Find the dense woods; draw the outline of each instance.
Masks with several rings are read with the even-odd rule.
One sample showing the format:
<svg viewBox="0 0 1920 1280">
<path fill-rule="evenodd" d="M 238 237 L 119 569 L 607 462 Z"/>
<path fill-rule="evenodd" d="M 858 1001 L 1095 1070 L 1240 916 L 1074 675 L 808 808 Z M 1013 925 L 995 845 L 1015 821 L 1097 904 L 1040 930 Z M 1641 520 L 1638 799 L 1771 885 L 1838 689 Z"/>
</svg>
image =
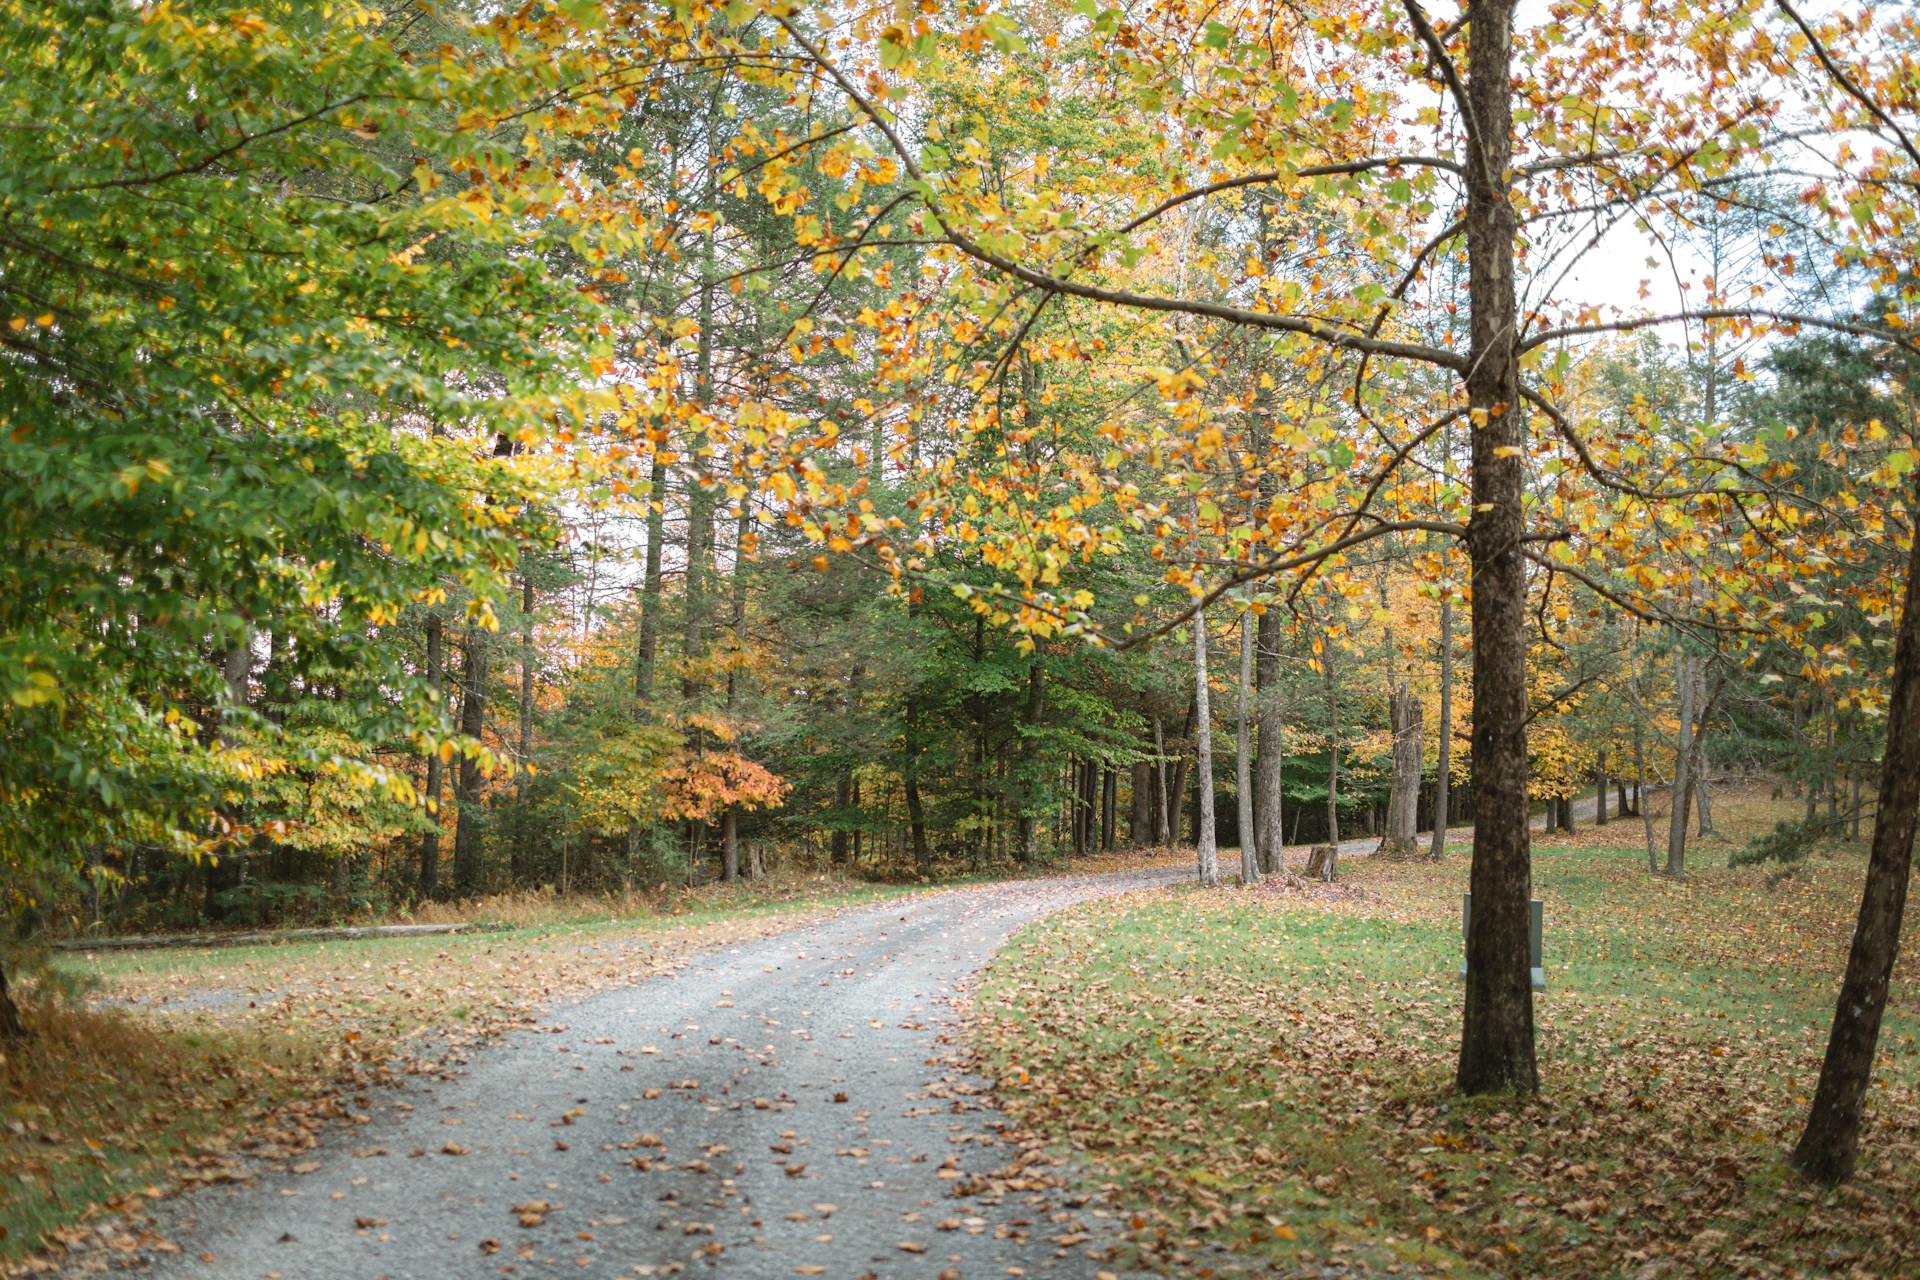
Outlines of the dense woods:
<svg viewBox="0 0 1920 1280">
<path fill-rule="evenodd" d="M 1920 643 L 1914 533 L 1920 38 L 1912 13 L 1724 0 L 1708 4 L 1316 3 L 794 6 L 575 0 L 522 4 L 43 1 L 6 4 L 0 207 L 0 867 L 15 970 L 50 938 L 375 919 L 507 893 L 617 895 L 828 870 L 894 882 L 1034 869 L 1121 847 L 1191 845 L 1206 886 L 1303 871 L 1308 846 L 1363 840 L 1383 858 L 1469 858 L 1473 902 L 1456 1084 L 1469 1094 L 1539 1089 L 1527 944 L 1531 828 L 1626 822 L 1649 875 L 1685 877 L 1726 787 L 1758 782 L 1805 811 L 1731 856 L 1788 875 L 1820 849 L 1870 846 L 1865 897 L 1799 1167 L 1829 1183 L 1849 1174 L 1898 943 L 1920 790 Z M 0 1032 L 22 1030 L 0 980 Z"/>
</svg>

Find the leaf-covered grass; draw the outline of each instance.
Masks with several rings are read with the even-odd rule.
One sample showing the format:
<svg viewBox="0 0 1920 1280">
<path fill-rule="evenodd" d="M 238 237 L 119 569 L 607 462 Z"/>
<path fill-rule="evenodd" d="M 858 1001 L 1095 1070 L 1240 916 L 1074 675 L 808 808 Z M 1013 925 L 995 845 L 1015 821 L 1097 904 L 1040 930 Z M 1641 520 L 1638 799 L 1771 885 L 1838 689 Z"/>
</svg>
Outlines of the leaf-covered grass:
<svg viewBox="0 0 1920 1280">
<path fill-rule="evenodd" d="M 1897 978 L 1858 1178 L 1835 1194 L 1810 1189 L 1785 1167 L 1819 1063 L 1864 861 L 1858 852 L 1825 856 L 1789 882 L 1769 887 L 1764 869 L 1728 870 L 1724 843 L 1706 848 L 1683 883 L 1647 874 L 1644 850 L 1607 845 L 1613 827 L 1536 847 L 1535 890 L 1545 903 L 1547 992 L 1536 1000 L 1543 1089 L 1539 1100 L 1461 1099 L 1451 1091 L 1460 1002 L 1462 856 L 1441 865 L 1343 863 L 1340 887 L 1154 891 L 1088 905 L 1031 927 L 995 962 L 975 1008 L 978 1051 L 1004 1102 L 1027 1126 L 1078 1149 L 1132 1206 L 1133 1238 L 1144 1260 L 1178 1275 L 1261 1273 L 1342 1257 L 1404 1274 L 1605 1276 L 1915 1274 L 1920 1258 L 1920 1073 L 1914 1056 L 1916 968 L 1910 960 Z"/>
</svg>

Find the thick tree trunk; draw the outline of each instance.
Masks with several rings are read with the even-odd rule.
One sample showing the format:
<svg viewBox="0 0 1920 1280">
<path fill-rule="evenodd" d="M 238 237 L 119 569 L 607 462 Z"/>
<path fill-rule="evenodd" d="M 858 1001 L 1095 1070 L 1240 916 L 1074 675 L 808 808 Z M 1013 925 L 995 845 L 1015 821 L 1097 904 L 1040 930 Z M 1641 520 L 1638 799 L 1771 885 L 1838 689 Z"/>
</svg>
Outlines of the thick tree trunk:
<svg viewBox="0 0 1920 1280">
<path fill-rule="evenodd" d="M 725 881 L 732 882 L 738 879 L 740 872 L 738 828 L 740 810 L 738 804 L 731 804 L 723 811 L 721 823 L 722 855 L 722 876 Z"/>
<path fill-rule="evenodd" d="M 1472 429 L 1471 515 L 1468 538 L 1472 561 L 1473 749 L 1476 807 L 1470 887 L 1474 904 L 1466 946 L 1468 970 L 1457 1084 L 1466 1094 L 1538 1090 L 1530 968 L 1530 825 L 1527 799 L 1526 570 L 1522 551 L 1527 412 L 1519 403 L 1516 343 L 1518 328 L 1514 258 L 1515 221 L 1508 188 L 1512 131 L 1510 68 L 1514 0 L 1469 0 L 1465 18 L 1471 29 L 1467 94 L 1476 132 L 1468 151 L 1466 228 L 1469 264 L 1470 336 L 1466 382 L 1468 404 L 1485 421 Z"/>
<path fill-rule="evenodd" d="M 636 656 L 635 689 L 637 700 L 645 704 L 652 696 L 658 645 L 659 617 L 663 595 L 664 514 L 668 468 L 657 448 L 650 466 L 646 532 L 646 549 Z"/>
<path fill-rule="evenodd" d="M 1196 835 L 1199 881 L 1203 887 L 1217 887 L 1220 881 L 1216 844 L 1208 655 L 1208 637 L 1205 612 L 1203 607 L 1195 613 L 1192 624 L 1194 632 L 1196 765 L 1198 800 Z"/>
<path fill-rule="evenodd" d="M 1240 628 L 1241 633 L 1236 734 L 1237 819 L 1241 857 L 1241 878 L 1243 884 L 1257 884 L 1261 873 L 1257 828 L 1254 813 L 1254 791 L 1252 777 L 1250 718 L 1252 702 L 1255 616 L 1249 611 L 1242 616 Z"/>
<path fill-rule="evenodd" d="M 1898 953 L 1920 802 L 1920 539 L 1916 539 L 1910 554 L 1890 689 L 1886 741 L 1866 882 L 1823 1065 L 1805 1130 L 1791 1162 L 1813 1180 L 1831 1185 L 1850 1176 L 1856 1163 L 1863 1107 L 1872 1076 L 1892 972 Z"/>
<path fill-rule="evenodd" d="M 1432 839 L 1429 848 L 1429 857 L 1436 862 L 1444 856 L 1449 821 L 1452 726 L 1453 646 L 1451 597 L 1443 594 L 1439 608 L 1439 711 L 1436 742 L 1437 756 Z"/>
<path fill-rule="evenodd" d="M 1411 682 L 1403 680 L 1393 692 L 1388 709 L 1392 739 L 1390 791 L 1384 832 L 1376 854 L 1390 857 L 1410 857 L 1417 853 L 1417 809 L 1424 753 L 1423 730 L 1423 708 L 1412 692 Z"/>
<path fill-rule="evenodd" d="M 1278 612 L 1270 610 L 1260 616 L 1257 629 L 1256 686 L 1259 693 L 1255 769 L 1255 829 L 1261 869 L 1268 874 L 1285 871 L 1283 811 L 1284 725 L 1279 699 L 1281 622 Z"/>
<path fill-rule="evenodd" d="M 835 805 L 838 822 L 844 824 L 848 819 L 847 811 L 851 801 L 851 772 L 843 771 L 835 780 Z M 849 832 L 842 826 L 837 826 L 830 835 L 830 862 L 836 866 L 843 866 L 849 861 Z"/>
<path fill-rule="evenodd" d="M 428 755 L 426 781 L 426 807 L 431 826 L 422 838 L 417 876 L 418 890 L 422 898 L 433 898 L 437 891 L 442 831 L 441 812 L 444 766 L 438 749 Z M 444 700 L 443 620 L 437 611 L 430 611 L 426 618 L 426 672 L 429 685 L 436 695 L 436 712 Z"/>
<path fill-rule="evenodd" d="M 1678 730 L 1665 873 L 1678 878 L 1685 875 L 1685 850 L 1692 796 L 1692 734 L 1694 710 L 1694 685 L 1691 660 L 1682 652 L 1676 656 L 1676 690 L 1678 701 Z"/>
<path fill-rule="evenodd" d="M 463 898 L 477 895 L 481 888 L 482 828 L 484 822 L 481 797 L 483 778 L 480 762 L 470 754 L 463 754 L 458 761 L 455 791 L 457 810 L 453 872 L 455 893 Z M 461 734 L 477 743 L 483 734 L 488 661 L 486 632 L 476 623 L 470 623 L 466 634 L 460 726 Z"/>
</svg>

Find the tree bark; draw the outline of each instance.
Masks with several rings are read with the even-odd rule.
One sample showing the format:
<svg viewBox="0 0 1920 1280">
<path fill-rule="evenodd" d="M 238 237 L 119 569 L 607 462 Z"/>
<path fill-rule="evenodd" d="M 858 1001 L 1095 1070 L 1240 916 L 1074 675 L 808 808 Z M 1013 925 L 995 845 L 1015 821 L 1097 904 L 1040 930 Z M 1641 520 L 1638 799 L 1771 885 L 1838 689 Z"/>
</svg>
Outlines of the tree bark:
<svg viewBox="0 0 1920 1280">
<path fill-rule="evenodd" d="M 1208 637 L 1205 611 L 1203 606 L 1195 612 L 1192 622 L 1194 632 L 1196 765 L 1198 800 L 1196 835 L 1199 881 L 1203 887 L 1217 887 L 1220 882 L 1216 842 L 1208 658 Z"/>
<path fill-rule="evenodd" d="M 1269 610 L 1260 616 L 1257 628 L 1256 685 L 1259 697 L 1257 716 L 1255 799 L 1255 828 L 1261 869 L 1269 874 L 1285 871 L 1283 811 L 1284 727 L 1279 700 L 1281 620 L 1277 611 Z"/>
<path fill-rule="evenodd" d="M 534 685 L 534 623 L 535 590 L 529 576 L 522 572 L 522 607 L 524 626 L 521 660 L 518 738 L 515 780 L 515 811 L 514 878 L 517 883 L 529 874 L 532 861 L 532 833 L 528 815 L 528 767 L 531 759 Z"/>
<path fill-rule="evenodd" d="M 1920 802 L 1920 539 L 1916 539 L 1909 555 L 1901 619 L 1896 638 L 1885 747 L 1868 868 L 1860 909 L 1820 1076 L 1805 1131 L 1791 1158 L 1793 1164 L 1816 1182 L 1833 1184 L 1850 1176 L 1856 1163 L 1863 1109 L 1872 1074 L 1891 976 L 1898 953 Z"/>
<path fill-rule="evenodd" d="M 1604 826 L 1608 823 L 1607 800 L 1608 779 L 1606 753 L 1604 748 L 1598 753 L 1597 768 L 1596 805 L 1596 826 Z"/>
<path fill-rule="evenodd" d="M 1469 0 L 1465 17 L 1471 28 L 1467 96 L 1474 123 L 1468 158 L 1466 226 L 1470 303 L 1470 339 L 1466 380 L 1468 405 L 1484 422 L 1473 429 L 1469 546 L 1472 562 L 1473 738 L 1476 808 L 1470 887 L 1474 905 L 1466 946 L 1468 966 L 1462 1040 L 1456 1080 L 1463 1093 L 1538 1092 L 1530 966 L 1530 825 L 1527 798 L 1526 571 L 1522 551 L 1527 413 L 1520 405 L 1516 346 L 1518 327 L 1514 258 L 1515 220 L 1507 184 L 1512 152 L 1511 28 L 1514 0 Z"/>
<path fill-rule="evenodd" d="M 920 701 L 913 695 L 906 695 L 906 722 L 904 726 L 904 744 L 906 748 L 906 768 L 900 769 L 900 780 L 906 791 L 906 826 L 914 838 L 914 869 L 924 875 L 933 868 L 933 854 L 927 851 L 927 813 L 920 797 Z"/>
<path fill-rule="evenodd" d="M 1163 720 L 1156 712 L 1151 719 L 1156 757 L 1155 766 L 1154 824 L 1157 845 L 1164 848 L 1172 845 L 1173 812 L 1175 805 L 1174 794 L 1169 785 L 1167 756 Z"/>
<path fill-rule="evenodd" d="M 843 771 L 835 780 L 835 805 L 838 823 L 844 824 L 848 820 L 847 813 L 851 798 L 851 772 Z M 843 866 L 849 861 L 849 833 L 842 824 L 836 827 L 830 835 L 830 862 L 836 866 Z"/>
<path fill-rule="evenodd" d="M 1691 661 L 1683 651 L 1676 655 L 1676 692 L 1678 700 L 1678 730 L 1665 873 L 1674 877 L 1684 877 L 1688 821 L 1692 797 L 1692 742 L 1694 686 Z"/>
<path fill-rule="evenodd" d="M 1153 841 L 1152 763 L 1142 760 L 1133 764 L 1131 774 L 1129 838 L 1131 844 L 1146 845 Z"/>
<path fill-rule="evenodd" d="M 443 760 L 436 745 L 427 758 L 426 807 L 432 826 L 422 837 L 417 877 L 419 894 L 429 900 L 436 895 L 442 831 Z M 428 682 L 435 695 L 436 713 L 444 702 L 443 620 L 437 611 L 430 611 L 426 618 L 426 669 Z"/>
<path fill-rule="evenodd" d="M 0 965 L 0 1041 L 17 1041 L 26 1037 L 28 1033 L 10 990 L 4 965 Z"/>
<path fill-rule="evenodd" d="M 1261 873 L 1258 838 L 1254 814 L 1251 750 L 1250 718 L 1252 697 L 1255 617 L 1250 611 L 1242 615 L 1240 629 L 1241 633 L 1236 734 L 1236 796 L 1242 884 L 1258 883 Z"/>
<path fill-rule="evenodd" d="M 453 871 L 455 893 L 462 897 L 474 897 L 481 888 L 481 859 L 483 850 L 481 789 L 484 782 L 480 761 L 470 753 L 460 756 L 455 787 L 457 810 Z M 460 726 L 461 734 L 477 744 L 483 734 L 488 661 L 486 632 L 475 622 L 469 624 L 466 636 Z"/>
<path fill-rule="evenodd" d="M 1417 808 L 1423 761 L 1423 708 L 1412 692 L 1410 681 L 1402 680 L 1393 691 L 1389 707 L 1389 717 L 1393 742 L 1391 757 L 1391 781 L 1385 829 L 1376 854 L 1391 857 L 1410 857 L 1417 852 Z"/>
<path fill-rule="evenodd" d="M 1026 700 L 1022 716 L 1020 805 L 1016 820 L 1018 859 L 1025 865 L 1037 860 L 1039 852 L 1039 732 L 1044 710 L 1044 667 L 1037 649 L 1031 657 L 1028 675 Z"/>
<path fill-rule="evenodd" d="M 1437 862 L 1444 856 L 1449 821 L 1451 752 L 1453 715 L 1452 710 L 1453 665 L 1452 610 L 1450 595 L 1442 594 L 1439 610 L 1439 707 L 1436 744 L 1437 756 L 1432 837 L 1428 857 Z"/>
<path fill-rule="evenodd" d="M 1328 721 L 1329 768 L 1327 806 L 1327 842 L 1336 846 L 1339 842 L 1338 778 L 1339 756 L 1339 726 L 1337 692 L 1330 641 L 1323 655 Z"/>
</svg>

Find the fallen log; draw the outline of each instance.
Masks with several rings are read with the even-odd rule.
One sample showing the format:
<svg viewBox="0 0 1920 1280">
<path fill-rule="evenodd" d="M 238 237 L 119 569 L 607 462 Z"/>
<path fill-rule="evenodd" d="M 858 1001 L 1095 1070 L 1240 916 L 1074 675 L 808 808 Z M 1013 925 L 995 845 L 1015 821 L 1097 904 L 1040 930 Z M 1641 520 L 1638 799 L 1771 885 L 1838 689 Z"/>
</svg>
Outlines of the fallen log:
<svg viewBox="0 0 1920 1280">
<path fill-rule="evenodd" d="M 483 929 L 488 926 L 464 922 L 458 923 L 320 928 L 249 932 L 157 935 L 58 940 L 50 944 L 54 949 L 66 951 L 94 951 L 230 947 L 313 941 L 355 940 L 385 937 L 408 937 L 447 934 Z"/>
</svg>

